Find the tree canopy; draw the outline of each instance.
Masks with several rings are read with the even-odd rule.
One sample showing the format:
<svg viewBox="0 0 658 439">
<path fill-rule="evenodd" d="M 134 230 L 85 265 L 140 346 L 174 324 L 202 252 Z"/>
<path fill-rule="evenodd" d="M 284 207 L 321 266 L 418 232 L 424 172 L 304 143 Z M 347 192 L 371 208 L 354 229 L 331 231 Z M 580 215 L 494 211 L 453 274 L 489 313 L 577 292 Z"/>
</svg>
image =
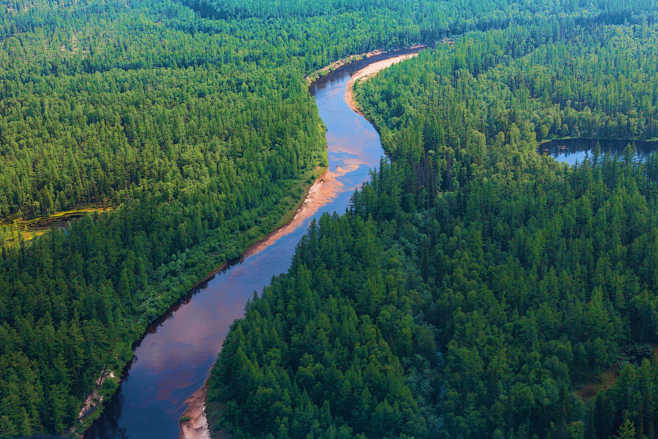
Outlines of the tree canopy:
<svg viewBox="0 0 658 439">
<path fill-rule="evenodd" d="M 441 329 L 436 321 L 452 311 L 434 284 L 459 275 L 462 300 L 479 304 L 477 293 L 502 287 L 503 281 L 480 267 L 515 262 L 499 271 L 526 281 L 517 315 L 541 315 L 534 286 L 552 263 L 541 249 L 554 245 L 552 257 L 573 261 L 578 270 L 563 275 L 561 259 L 551 284 L 573 283 L 574 309 L 546 308 L 556 313 L 591 311 L 597 336 L 564 340 L 566 357 L 556 354 L 558 368 L 601 354 L 597 369 L 632 340 L 650 343 L 655 333 L 655 259 L 655 215 L 641 215 L 655 208 L 655 163 L 591 165 L 579 171 L 563 171 L 532 156 L 532 138 L 587 132 L 604 119 L 606 132 L 643 137 L 655 132 L 655 94 L 648 96 L 656 68 L 641 58 L 655 56 L 655 50 L 640 43 L 654 41 L 656 0 L 535 1 L 499 0 L 419 1 L 167 0 L 0 0 L 0 219 L 33 218 L 83 206 L 112 206 L 110 213 L 90 215 L 28 243 L 0 243 L 0 437 L 63 432 L 74 426 L 83 401 L 105 370 L 120 371 L 132 356 L 131 347 L 150 323 L 210 271 L 274 229 L 298 203 L 317 169 L 327 165 L 323 127 L 303 76 L 345 56 L 466 34 L 452 52 L 440 50 L 410 65 L 419 72 L 451 59 L 451 68 L 393 82 L 389 75 L 356 90 L 384 137 L 392 161 L 354 199 L 353 212 L 344 219 L 326 219 L 327 226 L 370 238 L 356 247 L 348 242 L 334 251 L 354 262 L 380 248 L 393 258 L 360 262 L 370 278 L 343 282 L 337 258 L 324 274 L 297 261 L 292 272 L 307 280 L 294 281 L 309 300 L 299 310 L 327 315 L 328 321 L 308 318 L 308 336 L 327 333 L 327 357 L 336 361 L 325 383 L 334 392 L 319 404 L 319 358 L 296 340 L 299 358 L 285 367 L 303 368 L 298 380 L 273 368 L 261 395 L 230 395 L 236 430 L 244 420 L 242 396 L 270 402 L 275 383 L 290 396 L 254 427 L 256 434 L 301 435 L 310 425 L 317 433 L 326 425 L 331 435 L 380 435 L 384 427 L 403 435 L 431 434 L 439 425 L 460 425 L 463 406 L 449 406 L 436 382 L 451 382 L 444 363 L 452 359 L 474 365 L 470 382 L 478 383 L 488 354 L 475 357 L 456 341 L 453 355 L 447 349 L 453 334 L 470 316 Z M 509 88 L 491 89 L 489 103 L 506 97 L 519 112 L 518 119 L 491 113 L 491 121 L 474 122 L 475 106 L 442 108 L 433 90 L 473 96 L 472 89 L 493 83 L 497 75 Z M 245 390 L 254 385 L 262 360 L 276 365 L 285 360 L 283 344 L 300 330 L 282 322 L 278 351 L 257 359 L 247 346 L 235 347 L 235 363 L 219 360 L 226 382 L 245 372 Z M 469 255 L 454 240 L 462 236 L 493 244 L 517 236 L 506 252 Z M 535 370 L 546 357 L 541 344 L 525 380 L 513 397 L 536 410 L 525 387 L 543 384 Z M 573 69 L 516 73 L 546 58 L 568 51 Z M 621 396 L 610 396 L 599 408 L 616 414 L 610 431 L 629 418 L 638 432 L 647 424 L 619 411 Z M 479 232 L 463 224 L 465 209 L 481 218 L 502 210 L 507 216 Z M 471 409 L 498 397 L 495 388 L 458 402 Z M 325 283 L 334 299 L 314 298 L 315 281 L 306 289 L 308 277 Z M 491 204 L 480 212 L 478 198 L 497 193 L 492 202 L 505 203 L 508 184 L 514 205 Z M 609 305 L 611 285 L 628 285 L 617 309 Z M 581 70 L 598 76 L 585 87 L 569 85 Z M 442 267 L 462 259 L 452 252 L 464 252 L 466 266 L 448 273 Z M 580 251 L 571 256 L 562 245 L 600 251 L 603 260 Z M 437 121 L 413 113 L 425 101 Z M 611 64 L 585 70 L 595 54 Z M 427 80 L 427 87 L 408 93 L 410 81 Z M 528 214 L 542 200 L 542 222 Z M 546 216 L 562 208 L 566 213 L 550 225 Z M 477 312 L 458 300 L 452 304 L 466 313 Z M 609 46 L 593 47 L 593 31 Z M 612 47 L 624 48 L 631 61 L 623 60 Z M 556 400 L 547 389 L 545 402 L 554 409 Z M 566 50 L 565 41 L 577 41 L 578 51 Z M 379 425 L 364 425 L 370 415 L 382 421 Z M 603 213 L 585 221 L 583 211 Z M 301 416 L 293 426 L 290 406 Z M 497 178 L 484 180 L 487 165 Z M 563 229 L 572 233 L 560 240 L 555 233 Z M 526 429 L 512 418 L 509 429 Z M 514 313 L 506 330 L 518 327 Z M 466 47 L 479 38 L 493 42 Z M 568 381 L 554 379 L 560 392 Z M 390 71 L 402 77 L 406 66 Z M 553 186 L 565 194 L 541 190 Z M 108 379 L 108 393 L 118 384 Z M 482 415 L 486 429 L 494 422 Z M 458 330 L 464 337 L 477 330 Z"/>
<path fill-rule="evenodd" d="M 210 420 L 241 438 L 454 438 L 565 438 L 656 437 L 658 431 L 655 347 L 658 343 L 658 160 L 654 154 L 644 162 L 633 161 L 633 154 L 597 156 L 572 169 L 536 152 L 539 141 L 563 136 L 645 140 L 655 136 L 658 29 L 641 20 L 635 25 L 615 25 L 592 21 L 573 26 L 556 21 L 471 33 L 385 71 L 355 88 L 359 104 L 378 129 L 390 158 L 354 196 L 346 216 L 324 216 L 301 242 L 290 270 L 250 302 L 244 319 L 234 323 L 209 381 Z M 579 390 L 607 373 L 615 378 L 591 398 Z"/>
</svg>

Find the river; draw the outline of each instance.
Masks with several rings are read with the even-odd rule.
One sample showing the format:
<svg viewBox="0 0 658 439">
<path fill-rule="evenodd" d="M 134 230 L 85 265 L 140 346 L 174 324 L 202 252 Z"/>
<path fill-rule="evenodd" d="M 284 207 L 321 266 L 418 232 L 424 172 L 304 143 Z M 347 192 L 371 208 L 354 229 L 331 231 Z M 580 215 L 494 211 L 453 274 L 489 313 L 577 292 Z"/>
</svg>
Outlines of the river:
<svg viewBox="0 0 658 439">
<path fill-rule="evenodd" d="M 186 398 L 202 386 L 217 355 L 233 321 L 243 316 L 246 302 L 271 281 L 272 277 L 287 271 L 297 244 L 307 229 L 310 222 L 325 213 L 343 213 L 348 206 L 351 195 L 369 176 L 369 170 L 376 167 L 384 153 L 377 131 L 366 119 L 352 110 L 344 98 L 350 76 L 370 63 L 386 57 L 379 56 L 344 67 L 317 82 L 309 88 L 317 103 L 320 115 L 327 129 L 326 135 L 328 148 L 329 168 L 323 179 L 314 185 L 307 203 L 289 226 L 285 227 L 262 244 L 252 248 L 241 262 L 228 268 L 200 287 L 189 298 L 152 326 L 136 349 L 134 358 L 117 393 L 107 405 L 103 414 L 85 434 L 85 439 L 141 438 L 175 439 L 179 436 L 179 420 L 184 410 Z"/>
</svg>

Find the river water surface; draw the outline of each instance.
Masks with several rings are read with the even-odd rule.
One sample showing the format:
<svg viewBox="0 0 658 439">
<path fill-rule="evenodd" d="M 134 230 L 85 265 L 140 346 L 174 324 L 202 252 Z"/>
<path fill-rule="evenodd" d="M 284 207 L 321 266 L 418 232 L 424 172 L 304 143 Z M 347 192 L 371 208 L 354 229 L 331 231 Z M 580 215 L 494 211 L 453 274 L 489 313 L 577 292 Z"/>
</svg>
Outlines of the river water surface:
<svg viewBox="0 0 658 439">
<path fill-rule="evenodd" d="M 379 57 L 348 66 L 322 79 L 311 87 L 327 131 L 329 169 L 322 183 L 314 186 L 322 195 L 313 208 L 284 231 L 252 250 L 244 260 L 220 273 L 201 287 L 187 300 L 153 326 L 135 350 L 135 357 L 117 393 L 107 406 L 102 416 L 85 434 L 85 439 L 126 438 L 141 438 L 176 439 L 179 434 L 178 421 L 185 408 L 184 400 L 202 386 L 217 355 L 233 321 L 243 316 L 246 301 L 270 282 L 272 277 L 287 271 L 297 244 L 306 231 L 311 220 L 325 213 L 344 212 L 355 189 L 368 179 L 370 169 L 376 167 L 384 153 L 377 132 L 367 120 L 350 109 L 345 100 L 346 85 L 353 73 Z"/>
</svg>

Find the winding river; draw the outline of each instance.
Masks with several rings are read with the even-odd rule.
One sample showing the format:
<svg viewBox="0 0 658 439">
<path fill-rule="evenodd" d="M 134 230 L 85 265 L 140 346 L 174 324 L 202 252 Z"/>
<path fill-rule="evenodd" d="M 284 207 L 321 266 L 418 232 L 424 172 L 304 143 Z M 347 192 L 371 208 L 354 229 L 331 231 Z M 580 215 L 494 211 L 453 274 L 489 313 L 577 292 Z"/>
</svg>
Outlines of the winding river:
<svg viewBox="0 0 658 439">
<path fill-rule="evenodd" d="M 103 414 L 84 435 L 86 439 L 147 438 L 172 439 L 179 437 L 179 420 L 186 407 L 186 399 L 202 386 L 217 355 L 233 321 L 243 316 L 246 301 L 270 282 L 272 277 L 288 270 L 297 244 L 307 229 L 310 222 L 325 213 L 344 212 L 355 189 L 369 178 L 369 170 L 377 166 L 384 153 L 376 130 L 366 119 L 351 109 L 346 100 L 346 92 L 351 76 L 374 62 L 387 59 L 385 54 L 343 67 L 313 84 L 310 89 L 316 100 L 320 115 L 327 129 L 329 168 L 323 178 L 313 185 L 305 202 L 292 222 L 275 233 L 267 240 L 249 250 L 241 262 L 218 274 L 153 326 L 135 350 L 135 356 L 119 390 L 107 405 Z"/>
</svg>

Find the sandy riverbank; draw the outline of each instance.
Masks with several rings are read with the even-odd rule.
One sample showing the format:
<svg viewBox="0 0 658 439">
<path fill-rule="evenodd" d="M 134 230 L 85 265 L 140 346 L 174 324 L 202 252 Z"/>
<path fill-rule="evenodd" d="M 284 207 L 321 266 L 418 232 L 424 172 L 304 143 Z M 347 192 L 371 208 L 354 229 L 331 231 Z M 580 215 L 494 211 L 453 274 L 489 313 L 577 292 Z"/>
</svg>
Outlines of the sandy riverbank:
<svg viewBox="0 0 658 439">
<path fill-rule="evenodd" d="M 309 85 L 324 76 L 329 74 L 338 69 L 346 65 L 366 59 L 381 55 L 385 53 L 383 50 L 376 50 L 365 53 L 356 55 L 352 55 L 337 61 L 311 74 L 307 75 L 305 79 Z"/>
<path fill-rule="evenodd" d="M 359 109 L 353 95 L 353 88 L 355 83 L 360 80 L 366 80 L 374 76 L 379 72 L 393 65 L 417 56 L 417 52 L 414 53 L 404 54 L 372 63 L 353 74 L 346 87 L 345 98 L 352 110 L 362 115 L 364 114 Z"/>
<path fill-rule="evenodd" d="M 181 419 L 186 419 L 179 422 L 180 428 L 179 439 L 231 439 L 231 435 L 224 431 L 215 432 L 211 435 L 206 415 L 206 408 L 205 403 L 207 391 L 207 382 L 204 385 L 187 399 L 183 402 L 188 405 Z"/>
<path fill-rule="evenodd" d="M 180 430 L 179 439 L 211 439 L 208 423 L 205 413 L 205 404 L 207 389 L 206 383 L 183 402 L 188 405 L 183 414 L 180 423 Z"/>
</svg>

